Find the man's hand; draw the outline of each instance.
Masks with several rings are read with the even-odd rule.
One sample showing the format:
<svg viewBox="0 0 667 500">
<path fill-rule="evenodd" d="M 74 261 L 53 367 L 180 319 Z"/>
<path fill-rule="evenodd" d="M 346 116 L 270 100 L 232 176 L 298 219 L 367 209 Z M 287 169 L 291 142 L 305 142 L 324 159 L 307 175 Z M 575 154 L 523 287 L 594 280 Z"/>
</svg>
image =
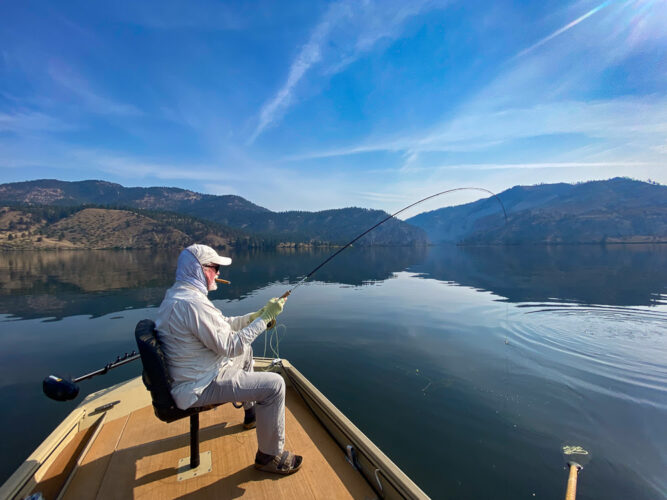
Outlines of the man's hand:
<svg viewBox="0 0 667 500">
<path fill-rule="evenodd" d="M 267 325 L 273 320 L 282 312 L 284 304 L 286 299 L 282 298 L 273 298 L 269 300 L 269 301 L 260 312 L 261 312 L 260 317 L 264 320 Z"/>
</svg>

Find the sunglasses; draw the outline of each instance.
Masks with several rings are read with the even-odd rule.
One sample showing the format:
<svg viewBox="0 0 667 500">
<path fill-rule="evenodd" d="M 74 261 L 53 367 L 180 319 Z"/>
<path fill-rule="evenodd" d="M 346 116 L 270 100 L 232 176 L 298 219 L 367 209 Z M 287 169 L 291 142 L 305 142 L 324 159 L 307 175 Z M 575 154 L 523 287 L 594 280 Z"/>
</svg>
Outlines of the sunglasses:
<svg viewBox="0 0 667 500">
<path fill-rule="evenodd" d="M 216 264 L 208 264 L 210 265 L 206 265 L 203 267 L 208 267 L 213 269 L 217 272 L 215 273 L 219 272 L 220 266 Z"/>
</svg>

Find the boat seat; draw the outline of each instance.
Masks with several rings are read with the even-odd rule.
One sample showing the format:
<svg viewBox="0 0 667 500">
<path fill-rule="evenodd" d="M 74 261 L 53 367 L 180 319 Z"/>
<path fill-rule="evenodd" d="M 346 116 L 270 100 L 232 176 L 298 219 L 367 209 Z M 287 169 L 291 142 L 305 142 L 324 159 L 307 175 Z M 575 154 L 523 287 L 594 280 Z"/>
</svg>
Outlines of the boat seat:
<svg viewBox="0 0 667 500">
<path fill-rule="evenodd" d="M 142 379 L 144 384 L 150 393 L 155 414 L 162 421 L 169 423 L 190 416 L 190 447 L 191 451 L 190 468 L 195 468 L 199 466 L 199 413 L 213 408 L 220 405 L 189 408 L 185 410 L 179 409 L 174 401 L 170 391 L 172 379 L 169 375 L 164 354 L 157 335 L 156 325 L 152 320 L 144 319 L 139 322 L 135 329 L 135 337 L 139 350 L 141 361 L 143 366 Z"/>
</svg>

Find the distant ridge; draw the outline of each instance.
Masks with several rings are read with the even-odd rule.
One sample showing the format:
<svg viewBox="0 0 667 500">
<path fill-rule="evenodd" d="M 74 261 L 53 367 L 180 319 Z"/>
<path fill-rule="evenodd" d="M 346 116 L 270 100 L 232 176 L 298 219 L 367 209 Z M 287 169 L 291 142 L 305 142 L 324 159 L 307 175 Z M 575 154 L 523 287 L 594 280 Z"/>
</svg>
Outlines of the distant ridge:
<svg viewBox="0 0 667 500">
<path fill-rule="evenodd" d="M 252 203 L 239 196 L 229 195 L 208 195 L 171 187 L 128 188 L 107 181 L 91 180 L 74 182 L 47 179 L 4 184 L 0 185 L 0 205 L 40 205 L 68 207 L 90 205 L 119 209 L 127 208 L 178 213 L 237 229 L 259 240 L 291 244 L 341 244 L 345 243 L 386 216 L 384 211 L 359 208 L 348 208 L 318 212 L 297 211 L 278 213 Z M 422 230 L 399 220 L 391 220 L 360 240 L 359 245 L 410 245 L 427 243 L 426 235 Z"/>
<path fill-rule="evenodd" d="M 183 189 L 170 187 L 134 187 L 128 188 L 118 184 L 100 180 L 91 180 L 72 182 L 50 179 L 38 180 L 4 184 L 0 185 L 0 203 L 21 203 L 41 205 L 74 206 L 88 204 L 122 206 L 144 209 L 171 211 L 199 217 L 212 212 L 216 214 L 215 222 L 240 227 L 248 214 L 265 213 L 271 212 L 236 195 L 206 195 Z"/>
<path fill-rule="evenodd" d="M 130 188 L 104 181 L 67 182 L 56 180 L 38 180 L 0 185 L 0 207 L 5 206 L 0 218 L 0 245 L 4 248 L 37 248 L 46 246 L 100 248 L 149 248 L 155 246 L 180 246 L 189 241 L 207 241 L 217 245 L 252 247 L 259 246 L 342 245 L 386 216 L 386 212 L 356 207 L 315 212 L 298 211 L 274 212 L 235 195 L 207 195 L 183 189 L 166 187 Z M 422 245 L 428 242 L 470 245 L 651 243 L 667 243 L 667 186 L 623 178 L 572 184 L 564 183 L 514 187 L 498 194 L 509 214 L 506 224 L 496 199 L 488 198 L 471 203 L 423 213 L 405 221 L 391 219 L 359 241 L 359 245 Z M 38 207 L 52 207 L 51 213 Z M 77 214 L 84 209 L 98 210 Z"/>
<path fill-rule="evenodd" d="M 508 212 L 508 221 L 506 225 L 496 199 L 489 198 L 466 204 L 423 213 L 405 221 L 425 230 L 432 243 L 483 244 L 565 244 L 618 243 L 667 243 L 667 186 L 623 178 L 616 178 L 605 181 L 593 181 L 576 184 L 559 183 L 530 186 L 517 186 L 498 194 Z"/>
</svg>

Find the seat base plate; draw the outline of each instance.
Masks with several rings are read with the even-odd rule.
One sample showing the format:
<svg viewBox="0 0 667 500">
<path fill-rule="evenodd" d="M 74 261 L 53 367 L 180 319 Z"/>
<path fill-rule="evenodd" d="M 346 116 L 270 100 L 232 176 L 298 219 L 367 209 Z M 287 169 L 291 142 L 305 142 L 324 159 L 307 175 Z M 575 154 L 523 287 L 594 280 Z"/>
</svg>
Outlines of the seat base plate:
<svg viewBox="0 0 667 500">
<path fill-rule="evenodd" d="M 193 469 L 190 468 L 190 456 L 186 457 L 179 460 L 177 469 L 178 473 L 177 480 L 181 481 L 204 475 L 212 470 L 212 462 L 211 451 L 200 453 L 200 463 L 198 467 Z"/>
</svg>

